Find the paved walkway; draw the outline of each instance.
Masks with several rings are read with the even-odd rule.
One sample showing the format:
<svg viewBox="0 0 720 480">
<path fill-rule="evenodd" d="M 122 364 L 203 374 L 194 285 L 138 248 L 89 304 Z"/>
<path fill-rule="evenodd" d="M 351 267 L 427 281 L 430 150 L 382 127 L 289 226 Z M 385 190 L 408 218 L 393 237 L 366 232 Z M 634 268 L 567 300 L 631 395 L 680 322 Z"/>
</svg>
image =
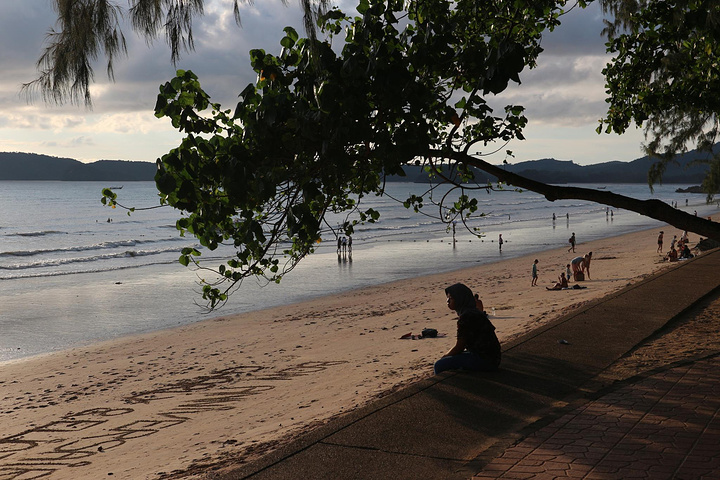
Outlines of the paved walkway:
<svg viewBox="0 0 720 480">
<path fill-rule="evenodd" d="M 714 357 L 676 367 L 624 386 L 568 413 L 505 451 L 475 475 L 473 479 L 526 479 L 539 480 L 565 478 L 576 479 L 720 479 L 720 357 Z"/>
<path fill-rule="evenodd" d="M 426 379 L 312 430 L 294 442 L 249 464 L 231 466 L 212 478 L 258 480 L 300 478 L 316 480 L 383 479 L 461 480 L 487 478 L 539 479 L 560 478 L 616 479 L 621 478 L 704 478 L 720 478 L 720 444 L 718 360 L 714 357 L 662 372 L 596 397 L 610 387 L 599 375 L 627 352 L 697 303 L 720 290 L 720 249 L 652 276 L 621 291 L 589 304 L 505 346 L 501 371 L 483 374 L 448 372 Z M 560 417 L 557 421 L 538 430 L 538 424 Z M 572 405 L 581 405 L 568 413 Z"/>
</svg>

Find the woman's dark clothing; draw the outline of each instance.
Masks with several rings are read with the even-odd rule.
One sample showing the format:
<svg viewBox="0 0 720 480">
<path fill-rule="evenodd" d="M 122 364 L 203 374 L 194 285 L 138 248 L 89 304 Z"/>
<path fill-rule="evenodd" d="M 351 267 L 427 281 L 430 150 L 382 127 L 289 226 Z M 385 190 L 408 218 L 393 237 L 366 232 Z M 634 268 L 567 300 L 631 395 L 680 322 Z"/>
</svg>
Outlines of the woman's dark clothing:
<svg viewBox="0 0 720 480">
<path fill-rule="evenodd" d="M 501 349 L 500 344 L 495 333 L 495 328 L 490 321 L 486 313 L 476 310 L 471 310 L 462 314 L 458 320 L 457 325 L 457 337 L 465 340 L 466 344 L 466 350 L 474 353 L 495 367 L 499 366 L 501 358 Z"/>
<path fill-rule="evenodd" d="M 446 293 L 452 297 L 455 303 L 455 309 L 459 316 L 457 323 L 457 338 L 463 340 L 466 346 L 466 351 L 471 353 L 478 357 L 485 366 L 482 370 L 495 369 L 499 366 L 501 358 L 501 348 L 495 332 L 495 328 L 490 321 L 486 313 L 478 310 L 475 305 L 475 299 L 470 289 L 463 284 L 456 284 L 445 289 Z M 463 368 L 462 365 L 456 368 Z M 446 358 L 460 357 L 456 356 Z"/>
</svg>

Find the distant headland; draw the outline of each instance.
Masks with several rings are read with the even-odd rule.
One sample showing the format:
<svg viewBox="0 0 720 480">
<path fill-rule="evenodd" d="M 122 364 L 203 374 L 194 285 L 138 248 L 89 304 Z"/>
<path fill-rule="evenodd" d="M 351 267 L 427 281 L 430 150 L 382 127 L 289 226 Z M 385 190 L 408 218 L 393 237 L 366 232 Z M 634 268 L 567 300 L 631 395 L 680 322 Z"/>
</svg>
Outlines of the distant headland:
<svg viewBox="0 0 720 480">
<path fill-rule="evenodd" d="M 90 163 L 84 163 L 74 159 L 56 157 L 31 153 L 11 152 L 0 152 L 0 180 L 83 181 L 101 181 L 116 182 L 139 181 L 153 181 L 157 165 L 153 162 L 112 160 L 101 160 Z"/>
<path fill-rule="evenodd" d="M 138 181 L 153 181 L 156 170 L 155 162 L 112 160 L 100 160 L 90 163 L 84 163 L 74 159 L 22 152 L 0 152 L 0 180 L 91 181 L 121 182 Z M 590 165 L 579 165 L 571 160 L 541 159 L 510 164 L 502 166 L 507 170 L 537 181 L 553 184 L 576 183 L 608 184 L 625 183 L 647 183 L 648 170 L 655 161 L 646 156 L 628 162 L 614 161 Z M 705 155 L 693 151 L 677 157 L 677 164 L 668 165 L 663 178 L 664 184 L 685 184 L 696 185 L 701 183 L 708 169 L 707 165 L 691 163 Z M 388 178 L 389 181 L 400 181 L 424 183 L 428 181 L 427 174 L 418 166 L 410 165 L 403 168 L 407 175 Z M 496 178 L 476 169 L 476 180 L 480 183 L 496 181 Z"/>
</svg>

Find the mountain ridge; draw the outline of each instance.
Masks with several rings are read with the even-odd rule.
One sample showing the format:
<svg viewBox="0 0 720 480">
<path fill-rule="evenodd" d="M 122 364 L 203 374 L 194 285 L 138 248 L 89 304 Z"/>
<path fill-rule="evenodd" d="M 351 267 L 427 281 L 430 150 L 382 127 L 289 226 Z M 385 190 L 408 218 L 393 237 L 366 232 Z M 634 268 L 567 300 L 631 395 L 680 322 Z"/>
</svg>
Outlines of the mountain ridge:
<svg viewBox="0 0 720 480">
<path fill-rule="evenodd" d="M 87 164 L 71 158 L 57 157 L 39 154 L 19 152 L 0 152 L 0 180 L 83 181 L 153 181 L 157 165 L 153 162 L 114 160 L 100 160 Z"/>
<path fill-rule="evenodd" d="M 100 160 L 90 163 L 84 163 L 74 159 L 32 153 L 16 152 L 0 152 L 0 180 L 102 181 L 115 182 L 140 181 L 153 181 L 157 166 L 154 162 L 115 160 Z M 647 183 L 648 170 L 655 161 L 646 156 L 628 162 L 612 161 L 589 165 L 578 165 L 572 160 L 558 160 L 551 158 L 524 161 L 501 166 L 509 171 L 537 181 L 554 184 L 573 183 Z M 677 157 L 677 165 L 669 164 L 663 178 L 663 183 L 690 184 L 700 184 L 707 171 L 709 165 L 691 163 L 706 154 L 692 151 Z M 404 181 L 427 183 L 427 175 L 420 166 L 409 165 L 404 167 L 406 175 L 391 177 L 388 181 Z M 476 181 L 480 183 L 497 181 L 495 177 L 476 169 Z"/>
</svg>

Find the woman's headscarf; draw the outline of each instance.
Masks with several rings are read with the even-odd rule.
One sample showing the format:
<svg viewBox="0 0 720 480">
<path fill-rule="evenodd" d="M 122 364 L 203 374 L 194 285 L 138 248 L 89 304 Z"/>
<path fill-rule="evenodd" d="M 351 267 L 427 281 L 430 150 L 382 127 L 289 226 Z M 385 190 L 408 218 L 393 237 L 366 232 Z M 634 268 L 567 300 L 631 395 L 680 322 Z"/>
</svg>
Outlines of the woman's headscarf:
<svg viewBox="0 0 720 480">
<path fill-rule="evenodd" d="M 457 283 L 445 289 L 445 293 L 450 295 L 453 299 L 455 304 L 455 310 L 460 316 L 467 311 L 476 308 L 475 298 L 469 287 L 461 283 Z"/>
</svg>

